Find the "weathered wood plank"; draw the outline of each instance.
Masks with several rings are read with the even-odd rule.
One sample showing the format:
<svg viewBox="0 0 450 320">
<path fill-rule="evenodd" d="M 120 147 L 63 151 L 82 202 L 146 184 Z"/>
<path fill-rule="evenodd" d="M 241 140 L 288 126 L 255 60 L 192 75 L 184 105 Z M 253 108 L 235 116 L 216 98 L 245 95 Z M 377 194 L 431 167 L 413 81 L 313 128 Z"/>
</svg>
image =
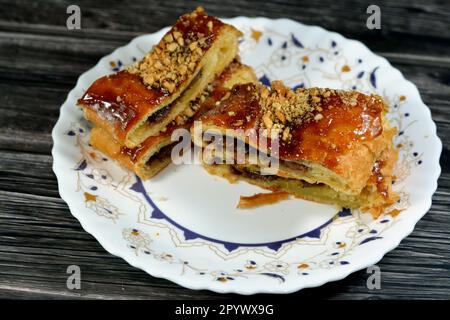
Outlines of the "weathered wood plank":
<svg viewBox="0 0 450 320">
<path fill-rule="evenodd" d="M 147 32 L 170 24 L 181 14 L 191 10 L 197 5 L 201 5 L 212 14 L 225 17 L 242 15 L 251 16 L 269 16 L 273 18 L 293 18 L 309 24 L 316 24 L 345 33 L 361 34 L 367 31 L 365 25 L 367 17 L 366 8 L 373 3 L 367 0 L 361 1 L 343 1 L 323 0 L 319 2 L 312 1 L 300 3 L 292 1 L 276 1 L 264 2 L 253 0 L 242 1 L 238 4 L 231 0 L 224 0 L 219 2 L 212 0 L 191 2 L 164 2 L 150 3 L 144 0 L 136 0 L 131 3 L 121 1 L 93 2 L 85 0 L 76 2 L 81 8 L 83 16 L 82 28 L 118 31 Z M 442 30 L 449 26 L 448 4 L 443 1 L 407 1 L 382 0 L 377 2 L 382 14 L 382 33 L 392 33 L 397 32 L 402 34 L 419 35 L 448 39 L 450 35 Z M 69 0 L 59 1 L 49 0 L 31 4 L 25 0 L 12 1 L 2 0 L 0 4 L 0 20 L 8 22 L 23 23 L 42 25 L 65 26 L 67 6 L 73 3 Z"/>
<path fill-rule="evenodd" d="M 0 109 L 2 113 L 0 120 L 0 148 L 46 153 L 50 153 L 51 145 L 50 132 L 59 114 L 59 107 L 65 99 L 68 91 L 73 87 L 78 75 L 97 61 L 98 57 L 90 58 L 76 66 L 67 62 L 65 57 L 55 50 L 62 40 L 58 40 L 55 44 L 43 39 L 36 39 L 36 47 L 41 47 L 42 51 L 46 52 L 47 59 L 43 60 L 41 56 L 16 59 L 0 57 Z M 417 85 L 425 102 L 430 106 L 434 119 L 439 125 L 439 134 L 446 145 L 450 136 L 448 132 L 449 126 L 448 114 L 450 89 L 449 83 L 450 75 L 450 66 L 446 58 L 430 57 L 419 59 L 410 56 L 408 60 L 402 61 L 397 55 L 397 62 L 393 61 L 394 66 L 398 67 L 404 74 L 409 79 Z M 34 49 L 26 42 L 19 44 L 9 42 L 0 36 L 0 48 L 9 48 L 7 57 L 11 57 L 16 50 L 28 52 Z M 88 49 L 84 47 L 79 53 L 79 57 L 89 57 L 96 56 L 95 49 Z M 429 64 L 420 64 L 426 58 Z M 54 64 L 59 65 L 59 70 L 55 69 Z M 438 65 L 438 61 L 442 61 L 442 65 Z M 110 50 L 109 46 L 104 50 Z"/>
<path fill-rule="evenodd" d="M 48 285 L 48 290 L 52 290 L 56 285 L 63 286 L 65 282 L 65 268 L 72 263 L 82 266 L 84 279 L 90 283 L 103 282 L 105 279 L 114 286 L 124 282 L 139 297 L 138 291 L 132 287 L 133 283 L 152 286 L 161 281 L 166 286 L 177 286 L 164 280 L 152 278 L 128 265 L 120 259 L 112 257 L 104 251 L 96 241 L 81 229 L 75 219 L 71 217 L 61 200 L 46 197 L 0 192 L 0 225 L 5 239 L 0 238 L 0 269 L 3 275 L 13 273 L 19 279 L 32 275 Z M 383 282 L 387 288 L 403 281 L 408 284 L 401 284 L 402 289 L 405 285 L 411 290 L 402 298 L 412 297 L 419 298 L 426 296 L 426 290 L 430 290 L 437 297 L 444 298 L 445 292 L 449 284 L 447 279 L 450 251 L 448 230 L 443 230 L 441 225 L 448 220 L 447 213 L 432 209 L 419 223 L 414 233 L 403 242 L 398 249 L 388 254 L 379 265 L 383 271 Z M 362 294 L 368 296 L 373 295 L 365 287 L 364 272 L 361 272 L 355 288 L 354 282 L 350 282 L 346 297 L 358 297 Z M 423 279 L 429 277 L 424 291 L 412 290 L 415 287 L 421 286 Z M 442 195 L 442 203 L 448 206 L 450 201 L 447 195 Z M 105 297 L 114 298 L 114 292 L 104 292 Z M 322 289 L 313 289 L 319 291 L 317 295 L 323 295 Z M 14 195 L 14 201 L 6 202 L 10 197 Z M 147 292 L 149 298 L 156 298 Z M 17 212 L 18 204 L 22 209 Z M 388 294 L 384 289 L 381 294 Z M 334 298 L 340 298 L 338 293 Z M 44 253 L 41 248 L 46 248 Z"/>
</svg>

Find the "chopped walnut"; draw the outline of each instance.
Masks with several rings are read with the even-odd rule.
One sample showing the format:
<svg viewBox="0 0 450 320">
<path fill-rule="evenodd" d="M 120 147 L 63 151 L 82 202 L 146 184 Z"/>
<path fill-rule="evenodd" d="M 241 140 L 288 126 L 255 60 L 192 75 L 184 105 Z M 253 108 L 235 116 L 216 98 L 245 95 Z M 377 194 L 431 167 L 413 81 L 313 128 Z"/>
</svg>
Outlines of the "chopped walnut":
<svg viewBox="0 0 450 320">
<path fill-rule="evenodd" d="M 264 86 L 259 86 L 257 91 L 260 97 L 260 101 L 263 114 L 262 118 L 261 127 L 268 129 L 278 129 L 282 134 L 283 140 L 288 140 L 290 130 L 288 128 L 290 124 L 296 123 L 300 123 L 308 112 L 312 112 L 313 110 L 307 102 L 304 95 L 300 95 L 296 94 L 286 87 L 279 81 L 272 82 L 272 88 L 269 89 Z"/>
<path fill-rule="evenodd" d="M 356 106 L 358 103 L 358 94 L 353 92 L 340 91 L 338 93 L 343 103 L 350 106 Z"/>
<path fill-rule="evenodd" d="M 273 122 L 271 118 L 271 114 L 272 113 L 268 112 L 262 117 L 263 122 L 265 126 L 265 128 L 270 129 L 272 128 L 273 124 Z"/>
<path fill-rule="evenodd" d="M 221 99 L 221 101 L 228 99 L 230 97 L 231 93 L 229 91 L 225 93 L 225 94 Z"/>
<path fill-rule="evenodd" d="M 275 113 L 278 119 L 284 124 L 286 121 L 286 119 L 283 113 L 279 110 L 278 109 Z"/>
<path fill-rule="evenodd" d="M 286 141 L 287 140 L 290 138 L 290 128 L 288 127 L 286 127 L 283 132 L 282 136 L 282 140 Z"/>
<path fill-rule="evenodd" d="M 279 81 L 273 81 L 270 89 L 260 84 L 256 88 L 256 94 L 258 95 L 263 115 L 261 119 L 260 126 L 266 129 L 276 129 L 280 130 L 282 138 L 285 142 L 290 139 L 292 126 L 297 125 L 311 121 L 318 121 L 323 118 L 322 111 L 322 107 L 331 96 L 338 94 L 343 99 L 348 99 L 344 102 L 351 106 L 356 105 L 358 94 L 353 92 L 347 92 L 323 88 L 298 89 L 294 92 L 285 86 Z"/>
<path fill-rule="evenodd" d="M 179 125 L 183 124 L 184 122 L 184 118 L 180 115 L 178 115 L 175 119 L 176 124 Z"/>
<path fill-rule="evenodd" d="M 163 90 L 169 93 L 173 93 L 180 84 L 191 76 L 197 67 L 208 45 L 212 39 L 212 33 L 206 34 L 191 30 L 204 30 L 195 26 L 204 22 L 209 32 L 213 32 L 214 20 L 207 16 L 202 8 L 197 8 L 193 13 L 187 14 L 181 17 L 174 26 L 163 38 L 142 60 L 127 68 L 127 72 L 138 74 L 142 79 L 145 85 L 150 88 Z M 202 18 L 198 17 L 202 14 Z"/>
<path fill-rule="evenodd" d="M 317 121 L 322 119 L 323 117 L 323 115 L 319 113 L 320 114 L 316 114 L 314 118 L 314 120 L 316 120 Z"/>
</svg>

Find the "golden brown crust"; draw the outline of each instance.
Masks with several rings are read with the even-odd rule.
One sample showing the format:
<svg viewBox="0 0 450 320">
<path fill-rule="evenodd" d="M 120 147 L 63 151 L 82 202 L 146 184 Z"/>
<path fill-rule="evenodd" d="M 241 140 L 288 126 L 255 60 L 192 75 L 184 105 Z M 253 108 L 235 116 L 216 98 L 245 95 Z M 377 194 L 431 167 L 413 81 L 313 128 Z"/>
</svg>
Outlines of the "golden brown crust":
<svg viewBox="0 0 450 320">
<path fill-rule="evenodd" d="M 188 103 L 196 98 L 216 75 L 221 73 L 237 54 L 237 41 L 241 33 L 233 27 L 223 23 L 219 20 L 206 14 L 203 10 L 198 9 L 192 13 L 182 16 L 154 49 L 144 57 L 141 61 L 125 70 L 112 75 L 103 77 L 94 82 L 84 95 L 78 102 L 80 106 L 91 111 L 87 113 L 88 119 L 98 126 L 109 132 L 115 139 L 130 147 L 134 147 L 151 135 L 155 135 L 187 107 Z M 92 112 L 96 112 L 99 116 L 93 116 Z M 179 98 L 178 104 L 173 102 Z"/>
<path fill-rule="evenodd" d="M 380 137 L 383 131 L 383 117 L 384 103 L 380 97 L 375 95 L 365 95 L 361 93 L 315 88 L 298 90 L 294 92 L 283 87 L 279 83 L 270 91 L 260 85 L 248 84 L 235 86 L 229 99 L 224 101 L 216 108 L 201 117 L 203 130 L 215 130 L 226 134 L 225 129 L 280 129 L 279 160 L 293 161 L 305 164 L 317 164 L 337 174 L 344 181 L 348 188 L 347 192 L 359 193 L 366 184 L 375 161 L 386 146 L 386 141 Z M 247 131 L 254 136 L 247 135 L 240 138 L 257 149 L 258 141 L 253 132 Z M 270 121 L 264 118 L 268 112 L 272 113 Z M 285 139 L 285 131 L 289 130 L 289 137 Z M 277 115 L 276 111 L 281 112 L 283 116 Z"/>
<path fill-rule="evenodd" d="M 215 106 L 215 102 L 219 99 L 236 83 L 240 81 L 248 82 L 257 80 L 251 68 L 242 64 L 236 59 L 214 80 L 210 90 L 206 90 L 202 97 L 192 103 L 189 108 L 182 114 L 182 118 L 172 122 L 161 132 L 156 136 L 151 136 L 146 139 L 138 146 L 133 148 L 129 148 L 123 145 L 112 137 L 107 130 L 97 127 L 92 130 L 90 142 L 92 146 L 98 149 L 127 168 L 133 171 L 143 179 L 148 179 L 152 177 L 169 164 L 171 161 L 170 153 L 165 152 L 161 155 L 161 149 L 172 146 L 171 136 L 174 130 L 182 128 L 188 129 L 191 125 L 195 117 Z M 89 109 L 84 109 L 89 116 L 98 117 L 97 113 L 93 112 Z M 95 121 L 98 124 L 101 119 Z"/>
<path fill-rule="evenodd" d="M 171 93 L 183 83 L 193 76 L 200 61 L 207 51 L 215 41 L 224 25 L 224 23 L 214 17 L 207 15 L 202 8 L 197 8 L 194 12 L 186 14 L 180 17 L 171 29 L 153 49 L 153 50 L 140 61 L 128 68 L 129 72 L 139 75 L 142 79 L 144 84 L 149 87 L 162 90 Z"/>
<path fill-rule="evenodd" d="M 134 170 L 134 164 L 127 155 L 121 152 L 122 147 L 116 140 L 112 139 L 108 132 L 103 129 L 99 127 L 93 127 L 90 132 L 90 139 L 89 143 L 95 148 L 99 150 L 117 162 L 124 167 L 128 168 L 130 170 Z"/>
<path fill-rule="evenodd" d="M 171 163 L 170 153 L 166 153 L 162 154 L 152 161 L 151 157 L 165 147 L 171 144 L 170 136 L 159 137 L 159 139 L 153 141 L 155 144 L 147 146 L 147 154 L 142 152 L 136 159 L 132 153 L 128 153 L 126 149 L 110 136 L 108 132 L 95 126 L 91 131 L 90 138 L 90 144 L 95 148 L 99 150 L 109 157 L 117 162 L 122 166 L 130 170 L 134 171 L 137 175 L 143 179 L 148 179 L 154 176 L 168 165 Z M 144 156 L 148 157 L 147 161 L 143 161 Z"/>
<path fill-rule="evenodd" d="M 387 107 L 383 100 L 377 95 L 365 95 L 361 93 L 319 88 L 301 89 L 294 92 L 286 88 L 280 83 L 276 83 L 270 91 L 261 85 L 249 84 L 234 86 L 229 97 L 217 107 L 202 116 L 202 131 L 211 130 L 218 133 L 231 135 L 258 149 L 258 139 L 263 135 L 270 136 L 270 130 L 279 129 L 280 145 L 278 157 L 280 161 L 278 172 L 272 176 L 260 175 L 261 164 L 221 165 L 206 166 L 209 172 L 223 176 L 233 182 L 240 179 L 273 191 L 287 192 L 304 199 L 352 208 L 360 208 L 371 213 L 375 217 L 398 200 L 398 196 L 392 189 L 393 171 L 398 152 L 393 145 L 393 138 L 396 132 L 384 117 Z M 245 129 L 238 131 L 225 131 L 228 129 Z M 199 138 L 194 136 L 194 142 L 198 144 Z M 220 157 L 231 157 L 226 152 Z M 286 129 L 290 135 L 285 135 Z"/>
<path fill-rule="evenodd" d="M 115 74 L 103 77 L 95 81 L 78 102 L 83 108 L 87 120 L 91 121 L 97 126 L 101 127 L 110 133 L 117 141 L 125 141 L 127 133 L 137 122 L 145 116 L 147 112 L 156 106 L 161 105 L 161 101 L 167 98 L 167 94 L 161 91 L 149 89 L 143 84 L 141 79 L 136 75 L 131 74 L 126 71 L 122 71 Z"/>
</svg>

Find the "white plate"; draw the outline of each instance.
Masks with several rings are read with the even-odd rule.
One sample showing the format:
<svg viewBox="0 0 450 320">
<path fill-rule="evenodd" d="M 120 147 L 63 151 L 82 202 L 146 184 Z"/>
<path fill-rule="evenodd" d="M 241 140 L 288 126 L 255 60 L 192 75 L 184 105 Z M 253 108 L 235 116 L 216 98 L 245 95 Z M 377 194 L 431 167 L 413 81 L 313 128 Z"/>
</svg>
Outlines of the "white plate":
<svg viewBox="0 0 450 320">
<path fill-rule="evenodd" d="M 88 145 L 89 124 L 82 119 L 82 113 L 74 104 L 94 80 L 142 57 L 161 37 L 167 29 L 153 34 L 140 36 L 100 60 L 96 66 L 82 75 L 61 108 L 60 117 L 53 131 L 53 168 L 58 180 L 60 194 L 85 230 L 93 235 L 106 250 L 154 276 L 168 279 L 188 288 L 247 294 L 262 293 L 287 293 L 341 279 L 353 272 L 374 264 L 411 232 L 419 219 L 429 210 L 440 172 L 439 159 L 442 147 L 428 107 L 423 104 L 417 88 L 383 58 L 374 54 L 360 42 L 349 40 L 336 33 L 284 19 L 277 20 L 239 17 L 227 20 L 245 33 L 240 49 L 243 62 L 252 66 L 262 82 L 281 78 L 289 87 L 318 86 L 375 92 L 385 97 L 391 106 L 389 118 L 400 132 L 394 141 L 402 146 L 394 188 L 401 193 L 401 200 L 396 206 L 405 210 L 395 217 L 386 214 L 375 220 L 358 212 L 338 211 L 335 207 L 296 199 L 246 211 L 234 209 L 240 195 L 249 195 L 262 190 L 242 182 L 235 186 L 208 174 L 198 165 L 170 166 L 153 180 L 144 183 Z"/>
</svg>

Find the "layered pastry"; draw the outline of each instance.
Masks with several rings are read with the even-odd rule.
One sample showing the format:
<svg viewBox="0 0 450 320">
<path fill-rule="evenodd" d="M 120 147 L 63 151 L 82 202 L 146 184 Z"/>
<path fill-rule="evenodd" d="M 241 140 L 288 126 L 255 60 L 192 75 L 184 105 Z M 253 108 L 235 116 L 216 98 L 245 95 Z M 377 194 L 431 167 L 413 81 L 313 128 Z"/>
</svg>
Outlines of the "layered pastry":
<svg viewBox="0 0 450 320">
<path fill-rule="evenodd" d="M 198 98 L 188 103 L 187 107 L 158 134 L 147 138 L 138 146 L 133 148 L 129 148 L 119 142 L 106 130 L 99 126 L 91 129 L 90 144 L 119 163 L 123 166 L 133 171 L 143 179 L 148 179 L 154 176 L 171 162 L 171 152 L 173 147 L 179 141 L 172 141 L 171 137 L 173 132 L 177 129 L 183 128 L 188 130 L 194 120 L 207 111 L 215 107 L 217 102 L 221 100 L 233 86 L 238 83 L 256 82 L 256 77 L 251 68 L 242 64 L 236 59 L 219 75 L 213 81 L 202 93 Z"/>
<path fill-rule="evenodd" d="M 224 23 L 214 17 L 207 15 L 202 8 L 198 8 L 194 12 L 181 16 L 172 28 L 167 32 L 159 43 L 141 60 L 124 70 L 111 75 L 105 76 L 95 81 L 77 103 L 83 108 L 85 117 L 95 125 L 98 129 L 108 133 L 115 141 L 129 148 L 136 148 L 146 139 L 151 136 L 158 136 L 162 130 L 188 108 L 190 102 L 197 99 L 211 82 L 230 64 L 237 54 L 238 42 L 241 32 L 230 25 Z"/>
<path fill-rule="evenodd" d="M 202 154 L 208 172 L 222 176 L 233 182 L 241 179 L 264 188 L 279 192 L 285 192 L 301 198 L 318 202 L 333 204 L 348 208 L 361 208 L 376 214 L 386 207 L 394 203 L 398 198 L 397 194 L 392 190 L 393 170 L 397 157 L 397 151 L 393 145 L 393 140 L 396 130 L 391 128 L 384 115 L 388 108 L 382 98 L 376 95 L 366 95 L 358 92 L 316 88 L 291 90 L 287 88 L 280 82 L 273 82 L 272 87 L 268 88 L 261 84 L 239 84 L 233 87 L 228 97 L 217 106 L 200 117 L 202 127 L 190 129 L 195 143 L 205 148 L 208 144 L 205 135 L 221 135 L 223 141 L 232 140 L 245 146 L 244 157 L 238 158 L 239 153 L 236 149 L 223 147 L 220 152 Z M 279 160 L 277 170 L 269 174 L 264 169 L 268 162 L 261 162 L 259 156 L 255 161 L 249 156 L 255 150 Z M 273 149 L 275 136 L 278 147 Z"/>
</svg>

